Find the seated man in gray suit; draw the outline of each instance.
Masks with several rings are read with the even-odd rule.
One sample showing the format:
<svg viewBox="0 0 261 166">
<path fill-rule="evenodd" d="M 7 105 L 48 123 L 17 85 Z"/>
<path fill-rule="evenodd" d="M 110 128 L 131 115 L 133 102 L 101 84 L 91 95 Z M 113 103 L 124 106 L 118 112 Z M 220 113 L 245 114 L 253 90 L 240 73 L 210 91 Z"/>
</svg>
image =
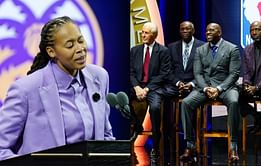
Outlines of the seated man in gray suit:
<svg viewBox="0 0 261 166">
<path fill-rule="evenodd" d="M 206 38 L 208 42 L 200 47 L 197 48 L 193 66 L 194 70 L 194 74 L 196 82 L 196 86 L 194 90 L 183 100 L 181 107 L 181 111 L 182 122 L 184 133 L 184 138 L 187 142 L 187 146 L 184 154 L 179 157 L 183 161 L 189 161 L 195 152 L 195 142 L 193 130 L 192 118 L 193 112 L 195 112 L 197 107 L 203 104 L 208 100 L 219 100 L 225 104 L 227 108 L 228 112 L 228 124 L 230 128 L 231 133 L 230 158 L 232 161 L 239 160 L 237 152 L 237 144 L 238 138 L 237 136 L 239 124 L 239 115 L 238 100 L 239 94 L 236 85 L 236 81 L 238 80 L 240 72 L 240 55 L 239 48 L 235 45 L 221 38 L 222 32 L 220 25 L 216 23 L 209 23 L 206 29 Z"/>
</svg>

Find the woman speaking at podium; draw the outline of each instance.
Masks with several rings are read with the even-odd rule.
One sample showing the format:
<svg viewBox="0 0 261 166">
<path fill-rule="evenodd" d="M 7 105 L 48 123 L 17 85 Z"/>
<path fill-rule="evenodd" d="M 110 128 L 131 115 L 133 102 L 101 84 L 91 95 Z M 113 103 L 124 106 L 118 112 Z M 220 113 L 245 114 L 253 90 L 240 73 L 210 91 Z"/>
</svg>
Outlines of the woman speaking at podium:
<svg viewBox="0 0 261 166">
<path fill-rule="evenodd" d="M 84 38 L 75 22 L 68 17 L 64 16 L 51 20 L 44 25 L 41 32 L 41 40 L 39 45 L 40 51 L 35 58 L 27 76 L 17 80 L 10 86 L 6 98 L 0 111 L 0 160 L 22 155 L 55 147 L 87 140 L 114 140 L 111 125 L 109 121 L 110 108 L 106 101 L 106 96 L 108 92 L 109 82 L 109 77 L 107 71 L 101 67 L 91 64 L 86 65 L 86 60 L 87 52 L 86 43 Z"/>
</svg>

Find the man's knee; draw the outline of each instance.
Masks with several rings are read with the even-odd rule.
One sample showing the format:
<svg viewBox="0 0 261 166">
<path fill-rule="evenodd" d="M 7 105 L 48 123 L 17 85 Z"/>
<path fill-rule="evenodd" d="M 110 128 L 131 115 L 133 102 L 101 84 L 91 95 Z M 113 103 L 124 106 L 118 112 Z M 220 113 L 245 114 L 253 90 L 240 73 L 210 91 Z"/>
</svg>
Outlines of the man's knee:
<svg viewBox="0 0 261 166">
<path fill-rule="evenodd" d="M 191 99 L 187 98 L 184 98 L 181 105 L 182 105 L 182 109 L 183 108 L 189 109 L 187 108 L 191 109 L 195 109 L 194 108 L 191 103 L 192 103 Z M 186 111 L 186 110 L 185 109 L 185 111 Z"/>
<path fill-rule="evenodd" d="M 161 104 L 156 102 L 152 102 L 151 104 L 150 102 L 150 111 L 151 111 L 155 112 L 160 111 L 161 105 Z"/>
<path fill-rule="evenodd" d="M 239 102 L 238 104 L 238 100 L 234 99 L 232 100 L 230 100 L 228 104 L 228 106 L 238 106 Z"/>
</svg>

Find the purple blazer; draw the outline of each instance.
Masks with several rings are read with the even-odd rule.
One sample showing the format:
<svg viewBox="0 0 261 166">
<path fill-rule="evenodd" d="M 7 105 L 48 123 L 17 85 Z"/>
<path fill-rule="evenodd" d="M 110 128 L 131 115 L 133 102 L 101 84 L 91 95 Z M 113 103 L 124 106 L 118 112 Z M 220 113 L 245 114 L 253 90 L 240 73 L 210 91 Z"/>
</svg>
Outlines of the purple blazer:
<svg viewBox="0 0 261 166">
<path fill-rule="evenodd" d="M 64 145 L 66 144 L 62 112 L 58 94 L 58 90 L 52 70 L 51 66 L 49 63 L 47 66 L 23 78 L 16 80 L 10 87 L 8 91 L 7 96 L 0 111 L 0 160 L 22 155 L 51 148 Z M 102 68 L 96 65 L 88 64 L 82 71 L 86 82 L 90 106 L 94 114 L 94 122 L 95 128 L 94 132 L 95 136 L 95 140 L 114 140 L 111 125 L 109 121 L 110 108 L 106 101 L 106 96 L 108 92 L 109 84 L 109 77 L 107 72 Z M 100 95 L 100 99 L 95 101 L 93 100 L 93 96 L 96 92 Z"/>
<path fill-rule="evenodd" d="M 249 45 L 244 49 L 243 62 L 244 72 L 243 79 L 243 83 L 248 83 L 246 84 L 254 85 L 254 79 L 256 67 L 255 66 L 255 58 L 252 56 L 256 55 L 254 53 L 254 45 L 253 43 Z M 261 75 L 260 73 L 256 76 L 257 78 L 257 82 L 256 87 L 257 85 L 260 90 L 261 86 Z M 261 62 L 259 61 L 257 66 L 258 66 L 259 69 L 261 66 Z"/>
</svg>

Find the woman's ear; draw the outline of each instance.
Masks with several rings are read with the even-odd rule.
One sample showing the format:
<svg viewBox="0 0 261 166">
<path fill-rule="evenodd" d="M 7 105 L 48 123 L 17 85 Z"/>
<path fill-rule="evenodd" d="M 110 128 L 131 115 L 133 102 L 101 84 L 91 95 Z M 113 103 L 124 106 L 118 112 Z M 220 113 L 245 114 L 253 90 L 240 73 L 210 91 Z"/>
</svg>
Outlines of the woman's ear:
<svg viewBox="0 0 261 166">
<path fill-rule="evenodd" d="M 48 54 L 52 59 L 55 58 L 56 55 L 54 49 L 52 47 L 48 46 L 46 48 L 47 55 Z"/>
</svg>

